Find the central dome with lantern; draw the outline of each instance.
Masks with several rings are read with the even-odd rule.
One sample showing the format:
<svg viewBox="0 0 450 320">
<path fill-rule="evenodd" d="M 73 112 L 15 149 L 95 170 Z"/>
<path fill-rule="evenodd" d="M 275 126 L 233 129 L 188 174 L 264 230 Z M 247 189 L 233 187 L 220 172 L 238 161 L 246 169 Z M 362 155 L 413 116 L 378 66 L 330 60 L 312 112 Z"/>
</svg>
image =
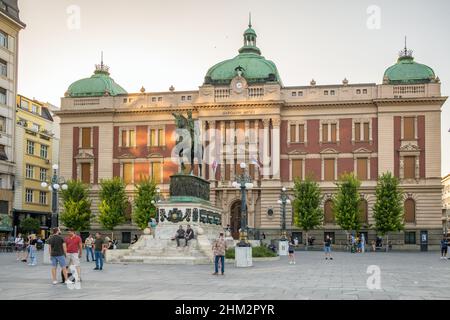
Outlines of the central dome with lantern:
<svg viewBox="0 0 450 320">
<path fill-rule="evenodd" d="M 279 82 L 281 85 L 281 80 L 276 65 L 271 61 L 266 59 L 261 55 L 261 51 L 256 45 L 256 40 L 257 36 L 255 31 L 252 27 L 251 20 L 250 18 L 248 28 L 244 33 L 244 45 L 239 49 L 239 53 L 236 57 L 217 63 L 209 69 L 205 77 L 204 84 L 220 85 L 229 84 L 233 78 L 235 78 L 237 74 L 242 75 L 248 83 Z"/>
</svg>

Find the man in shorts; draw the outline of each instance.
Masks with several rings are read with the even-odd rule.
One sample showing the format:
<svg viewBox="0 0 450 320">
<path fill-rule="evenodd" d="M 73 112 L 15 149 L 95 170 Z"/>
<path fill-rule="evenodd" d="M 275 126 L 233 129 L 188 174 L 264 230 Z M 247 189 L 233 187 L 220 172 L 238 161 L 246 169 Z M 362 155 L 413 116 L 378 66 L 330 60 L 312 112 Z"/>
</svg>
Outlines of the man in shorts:
<svg viewBox="0 0 450 320">
<path fill-rule="evenodd" d="M 73 228 L 70 228 L 68 232 L 70 234 L 66 237 L 65 241 L 67 248 L 67 262 L 68 266 L 72 265 L 75 266 L 78 274 L 78 277 L 80 280 L 81 276 L 80 263 L 80 259 L 82 256 L 82 239 L 75 232 Z"/>
<path fill-rule="evenodd" d="M 52 229 L 52 236 L 48 239 L 50 257 L 51 257 L 52 268 L 51 272 L 53 284 L 55 285 L 58 283 L 56 277 L 57 265 L 59 264 L 64 276 L 65 283 L 73 283 L 68 278 L 66 267 L 65 256 L 67 251 L 66 244 L 63 239 L 60 235 L 60 229 L 57 227 Z"/>
</svg>

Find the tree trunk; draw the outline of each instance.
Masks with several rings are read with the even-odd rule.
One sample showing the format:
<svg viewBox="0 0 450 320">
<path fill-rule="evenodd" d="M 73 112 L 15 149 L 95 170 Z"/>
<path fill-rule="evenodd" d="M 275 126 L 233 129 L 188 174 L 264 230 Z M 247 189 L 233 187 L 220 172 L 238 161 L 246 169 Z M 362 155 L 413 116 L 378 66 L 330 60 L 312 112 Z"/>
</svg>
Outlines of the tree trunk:
<svg viewBox="0 0 450 320">
<path fill-rule="evenodd" d="M 306 243 L 305 250 L 308 251 L 309 241 L 309 235 L 307 230 L 305 233 L 306 239 Z"/>
<path fill-rule="evenodd" d="M 386 252 L 390 251 L 389 250 L 389 237 L 387 232 L 386 234 Z"/>
</svg>

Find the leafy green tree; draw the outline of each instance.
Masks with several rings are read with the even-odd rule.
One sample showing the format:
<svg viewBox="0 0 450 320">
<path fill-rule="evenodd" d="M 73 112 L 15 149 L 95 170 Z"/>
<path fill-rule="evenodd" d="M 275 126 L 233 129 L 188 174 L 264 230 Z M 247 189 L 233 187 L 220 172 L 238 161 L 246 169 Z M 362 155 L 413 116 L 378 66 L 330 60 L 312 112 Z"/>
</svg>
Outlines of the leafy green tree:
<svg viewBox="0 0 450 320">
<path fill-rule="evenodd" d="M 348 233 L 355 231 L 359 231 L 361 227 L 360 212 L 360 195 L 358 191 L 361 183 L 354 175 L 353 173 L 346 173 L 340 176 L 339 182 L 336 183 L 338 190 L 337 194 L 333 198 L 333 204 L 332 206 L 336 221 L 339 226 Z"/>
<path fill-rule="evenodd" d="M 113 229 L 126 221 L 125 213 L 128 205 L 128 199 L 125 190 L 125 184 L 119 177 L 115 177 L 112 179 L 101 179 L 100 184 L 99 199 L 100 197 L 99 214 L 98 219 L 102 226 L 107 230 L 111 230 L 113 239 Z"/>
<path fill-rule="evenodd" d="M 324 218 L 322 209 L 320 207 L 322 197 L 319 185 L 308 176 L 304 181 L 297 179 L 295 179 L 293 191 L 294 191 L 294 199 L 293 203 L 294 217 L 294 225 L 305 231 L 306 243 L 308 247 L 308 232 L 322 225 L 323 219 Z"/>
<path fill-rule="evenodd" d="M 148 223 L 151 218 L 156 218 L 156 207 L 152 202 L 156 196 L 156 191 L 157 187 L 155 181 L 148 179 L 146 180 L 141 180 L 136 186 L 136 195 L 134 199 L 135 209 L 132 216 L 133 222 L 137 224 L 139 228 L 143 230 L 148 227 Z"/>
<path fill-rule="evenodd" d="M 27 217 L 21 221 L 20 226 L 21 230 L 26 233 L 35 233 L 39 231 L 40 227 L 40 221 L 37 219 L 29 217 Z"/>
<path fill-rule="evenodd" d="M 88 186 L 77 180 L 69 180 L 67 183 L 68 188 L 61 192 L 63 203 L 64 211 L 61 213 L 60 218 L 64 226 L 75 229 L 77 231 L 88 230 L 90 227 L 90 223 L 92 215 L 91 212 L 91 201 L 89 198 L 89 190 Z"/>
<path fill-rule="evenodd" d="M 376 201 L 373 208 L 375 223 L 375 228 L 379 234 L 383 236 L 386 235 L 386 251 L 389 246 L 389 232 L 401 231 L 404 227 L 403 197 L 399 185 L 398 179 L 389 172 L 383 174 L 378 178 L 376 190 Z"/>
</svg>

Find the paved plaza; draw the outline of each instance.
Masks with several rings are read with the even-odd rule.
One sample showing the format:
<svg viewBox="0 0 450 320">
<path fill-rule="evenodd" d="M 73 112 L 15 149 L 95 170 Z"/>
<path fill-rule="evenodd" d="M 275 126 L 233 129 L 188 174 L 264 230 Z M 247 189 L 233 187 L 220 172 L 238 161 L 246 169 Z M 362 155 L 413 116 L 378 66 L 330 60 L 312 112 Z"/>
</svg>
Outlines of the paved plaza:
<svg viewBox="0 0 450 320">
<path fill-rule="evenodd" d="M 69 290 L 64 284 L 52 285 L 50 279 L 50 266 L 41 264 L 31 267 L 22 262 L 17 262 L 13 253 L 0 253 L 0 299 L 184 299 L 269 299 L 450 299 L 450 261 L 440 260 L 438 252 L 414 253 L 401 252 L 353 254 L 345 252 L 335 252 L 333 261 L 326 261 L 322 252 L 301 252 L 296 253 L 297 265 L 289 265 L 285 256 L 278 261 L 256 262 L 252 268 L 236 268 L 231 264 L 227 264 L 225 276 L 211 276 L 212 265 L 176 265 L 106 264 L 101 272 L 93 270 L 94 263 L 82 262 L 82 288 L 78 290 Z M 381 289 L 368 289 L 367 280 L 371 275 L 366 272 L 370 265 L 377 265 L 380 269 Z"/>
</svg>

